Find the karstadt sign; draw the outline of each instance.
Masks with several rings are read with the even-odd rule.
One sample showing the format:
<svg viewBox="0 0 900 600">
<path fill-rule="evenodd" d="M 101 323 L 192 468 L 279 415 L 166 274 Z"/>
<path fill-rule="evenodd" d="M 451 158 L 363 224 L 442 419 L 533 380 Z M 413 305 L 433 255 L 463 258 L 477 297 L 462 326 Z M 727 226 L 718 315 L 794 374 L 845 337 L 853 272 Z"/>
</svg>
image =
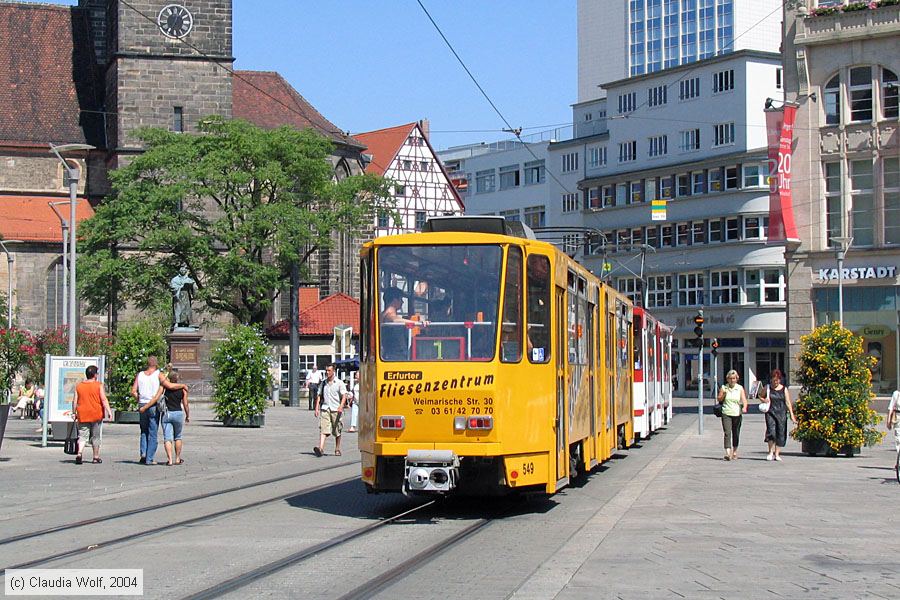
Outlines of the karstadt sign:
<svg viewBox="0 0 900 600">
<path fill-rule="evenodd" d="M 822 268 L 818 269 L 819 279 L 823 281 L 836 280 L 840 278 L 847 280 L 874 279 L 891 279 L 895 278 L 896 266 L 864 266 L 860 267 L 843 268 L 840 277 L 838 268 Z"/>
</svg>

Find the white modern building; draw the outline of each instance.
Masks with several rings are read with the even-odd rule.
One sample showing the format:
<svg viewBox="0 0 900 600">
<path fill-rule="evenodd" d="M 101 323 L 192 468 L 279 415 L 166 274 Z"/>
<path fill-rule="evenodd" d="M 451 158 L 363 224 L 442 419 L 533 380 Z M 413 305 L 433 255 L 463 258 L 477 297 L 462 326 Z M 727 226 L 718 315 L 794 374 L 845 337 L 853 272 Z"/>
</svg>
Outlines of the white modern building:
<svg viewBox="0 0 900 600">
<path fill-rule="evenodd" d="M 578 0 L 578 104 L 607 96 L 604 83 L 690 63 L 722 54 L 745 49 L 779 52 L 781 36 L 782 4 L 781 0 Z"/>
<path fill-rule="evenodd" d="M 784 368 L 786 345 L 784 247 L 767 241 L 768 211 L 767 148 L 764 108 L 767 98 L 781 99 L 781 59 L 779 54 L 742 50 L 647 74 L 603 83 L 608 92 L 605 127 L 585 118 L 587 113 L 602 113 L 604 100 L 575 105 L 576 130 L 588 135 L 550 145 L 550 164 L 570 164 L 576 154 L 582 171 L 578 210 L 566 212 L 559 224 L 587 228 L 589 238 L 579 246 L 577 255 L 584 264 L 676 328 L 675 368 L 679 391 L 696 391 L 699 356 L 693 345 L 693 317 L 701 307 L 705 311 L 707 337 L 717 337 L 720 345 L 716 374 L 721 382 L 727 369 L 736 369 L 745 383 L 767 378 L 773 368 Z M 665 210 L 653 216 L 652 200 L 665 200 Z M 704 371 L 710 375 L 708 349 Z"/>
</svg>

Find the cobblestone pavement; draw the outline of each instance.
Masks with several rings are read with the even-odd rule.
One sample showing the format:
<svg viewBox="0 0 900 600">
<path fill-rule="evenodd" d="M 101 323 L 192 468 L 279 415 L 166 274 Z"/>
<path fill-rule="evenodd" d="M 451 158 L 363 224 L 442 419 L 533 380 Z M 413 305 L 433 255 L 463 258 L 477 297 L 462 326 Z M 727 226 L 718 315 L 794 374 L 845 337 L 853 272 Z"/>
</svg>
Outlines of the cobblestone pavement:
<svg viewBox="0 0 900 600">
<path fill-rule="evenodd" d="M 381 598 L 766 598 L 896 598 L 900 593 L 899 485 L 893 480 L 891 448 L 885 443 L 854 458 L 806 458 L 791 441 L 782 463 L 765 462 L 762 415 L 745 417 L 740 461 L 722 461 L 720 421 L 707 414 L 703 438 L 696 435 L 696 415 L 680 414 L 669 428 L 605 464 L 581 483 L 550 498 L 512 504 L 510 512 L 376 595 Z M 279 406 L 268 411 L 266 426 L 258 430 L 225 429 L 213 421 L 208 408 L 200 406 L 185 433 L 185 466 L 143 466 L 136 464 L 137 425 L 105 425 L 103 464 L 75 466 L 58 445 L 42 450 L 34 422 L 12 420 L 0 456 L 0 538 L 123 510 L 147 509 L 132 517 L 0 546 L 0 568 L 156 527 L 159 531 L 42 565 L 57 568 L 144 568 L 146 598 L 181 597 L 416 504 L 400 495 L 367 496 L 359 483 L 355 435 L 345 435 L 344 457 L 315 458 L 310 451 L 317 437 L 315 420 L 307 410 Z M 228 597 L 336 598 L 498 507 L 495 501 L 459 499 L 239 589 Z M 172 500 L 283 476 L 283 480 L 166 509 Z M 170 524 L 259 501 L 260 506 L 183 526 Z"/>
</svg>

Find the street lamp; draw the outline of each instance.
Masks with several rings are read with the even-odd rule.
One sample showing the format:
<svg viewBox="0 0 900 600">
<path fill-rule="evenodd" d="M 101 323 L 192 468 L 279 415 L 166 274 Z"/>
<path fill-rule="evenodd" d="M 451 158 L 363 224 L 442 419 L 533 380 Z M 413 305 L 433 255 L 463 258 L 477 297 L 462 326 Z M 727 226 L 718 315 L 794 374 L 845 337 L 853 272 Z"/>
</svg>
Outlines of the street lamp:
<svg viewBox="0 0 900 600">
<path fill-rule="evenodd" d="M 69 223 L 56 207 L 62 205 L 70 203 L 66 201 L 58 201 L 56 202 L 48 202 L 48 204 L 60 220 L 62 229 L 63 269 L 63 292 L 62 296 L 65 301 L 68 297 L 68 239 Z M 62 318 L 62 322 L 64 326 L 68 324 L 68 310 L 63 310 Z"/>
<path fill-rule="evenodd" d="M 838 245 L 835 248 L 838 270 L 838 282 L 839 320 L 840 326 L 843 327 L 843 262 L 847 252 L 852 244 L 853 237 L 839 236 L 829 238 L 831 241 Z"/>
<path fill-rule="evenodd" d="M 73 357 L 76 353 L 77 312 L 76 305 L 76 230 L 77 226 L 76 219 L 77 190 L 80 171 L 64 160 L 61 153 L 72 151 L 88 151 L 96 148 L 87 144 L 69 144 L 54 146 L 51 142 L 50 147 L 51 151 L 59 160 L 65 168 L 68 182 L 70 198 L 69 239 L 70 250 L 69 255 L 69 265 L 70 271 L 68 293 L 68 355 Z"/>
<path fill-rule="evenodd" d="M 5 244 L 24 243 L 20 240 L 0 240 L 0 249 L 5 252 L 7 257 L 8 271 L 7 302 L 7 328 L 12 328 L 12 269 L 14 260 Z"/>
</svg>

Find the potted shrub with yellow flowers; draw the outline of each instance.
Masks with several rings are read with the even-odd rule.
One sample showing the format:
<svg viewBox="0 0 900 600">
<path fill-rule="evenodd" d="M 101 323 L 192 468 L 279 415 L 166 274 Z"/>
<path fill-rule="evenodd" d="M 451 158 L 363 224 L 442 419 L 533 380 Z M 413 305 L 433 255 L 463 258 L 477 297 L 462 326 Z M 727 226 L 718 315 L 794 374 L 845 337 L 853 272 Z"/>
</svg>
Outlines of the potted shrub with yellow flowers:
<svg viewBox="0 0 900 600">
<path fill-rule="evenodd" d="M 873 395 L 871 388 L 871 369 L 874 359 L 863 352 L 862 338 L 834 322 L 819 327 L 810 334 L 801 338 L 803 346 L 799 358 L 800 365 L 795 374 L 795 381 L 801 385 L 801 391 L 795 405 L 797 424 L 791 435 L 802 443 L 802 451 L 810 455 L 824 454 L 829 455 L 844 454 L 850 457 L 859 452 L 862 446 L 871 446 L 880 442 L 883 434 L 875 428 L 882 418 L 868 405 Z"/>
</svg>

